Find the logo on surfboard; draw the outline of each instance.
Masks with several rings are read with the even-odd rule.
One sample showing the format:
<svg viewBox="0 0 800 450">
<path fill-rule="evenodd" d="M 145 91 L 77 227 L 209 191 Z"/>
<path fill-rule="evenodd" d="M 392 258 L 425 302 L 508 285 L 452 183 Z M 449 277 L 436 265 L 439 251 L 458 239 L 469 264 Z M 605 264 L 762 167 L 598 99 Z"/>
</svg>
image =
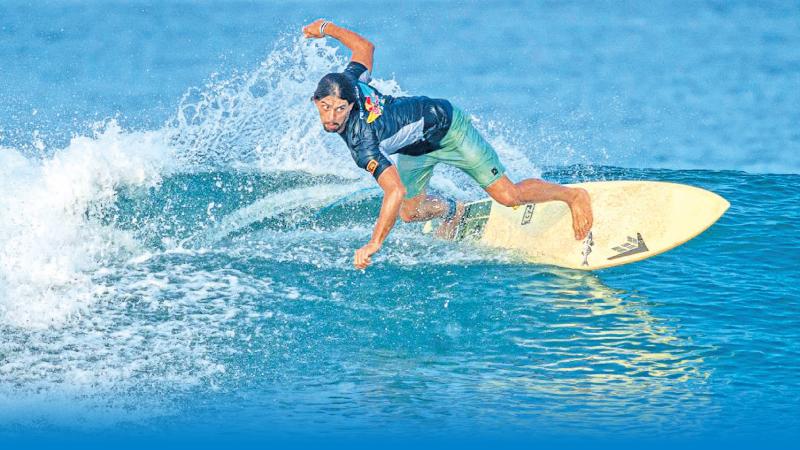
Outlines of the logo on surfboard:
<svg viewBox="0 0 800 450">
<path fill-rule="evenodd" d="M 521 221 L 521 225 L 526 225 L 530 223 L 531 221 L 535 205 L 533 204 L 530 204 L 526 205 L 522 220 Z"/>
<path fill-rule="evenodd" d="M 628 236 L 626 242 L 611 249 L 618 253 L 614 256 L 607 258 L 611 260 L 649 251 L 649 250 L 642 237 L 641 233 L 637 233 L 636 238 Z"/>
<path fill-rule="evenodd" d="M 588 257 L 592 252 L 592 248 L 594 244 L 592 231 L 590 230 L 588 234 L 583 243 L 583 248 L 581 254 L 583 258 L 582 266 L 589 266 Z"/>
</svg>

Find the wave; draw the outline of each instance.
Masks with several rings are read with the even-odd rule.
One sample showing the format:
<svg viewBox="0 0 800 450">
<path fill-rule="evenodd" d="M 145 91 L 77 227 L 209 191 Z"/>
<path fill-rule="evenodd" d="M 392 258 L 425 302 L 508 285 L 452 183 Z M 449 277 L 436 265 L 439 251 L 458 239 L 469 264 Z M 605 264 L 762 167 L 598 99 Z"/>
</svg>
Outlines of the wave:
<svg viewBox="0 0 800 450">
<path fill-rule="evenodd" d="M 95 301 L 107 290 L 93 281 L 103 272 L 149 252 L 212 244 L 252 226 L 301 210 L 315 209 L 372 184 L 370 178 L 354 165 L 341 139 L 323 131 L 309 97 L 321 75 L 342 68 L 346 60 L 325 42 L 284 39 L 255 70 L 186 90 L 173 117 L 159 129 L 148 131 L 123 130 L 113 118 L 94 125 L 92 134 L 74 137 L 65 148 L 39 155 L 7 147 L 0 152 L 0 186 L 5 194 L 0 202 L 0 323 L 37 328 L 60 325 Z M 480 195 L 480 191 L 462 174 L 444 168 L 435 175 L 431 187 L 461 198 Z M 514 160 L 515 166 L 534 174 L 538 170 L 502 134 L 489 134 L 502 156 Z M 387 94 L 405 94 L 394 80 L 378 80 L 374 83 Z M 363 214 L 364 226 L 374 220 L 367 214 Z M 318 226 L 320 221 L 306 220 L 310 227 Z"/>
<path fill-rule="evenodd" d="M 170 149 L 157 133 L 125 133 L 111 120 L 91 137 L 75 137 L 66 149 L 43 161 L 31 160 L 12 150 L 0 152 L 0 188 L 4 194 L 0 200 L 0 316 L 4 322 L 25 326 L 46 326 L 58 323 L 94 300 L 98 293 L 91 280 L 94 271 L 137 251 L 138 243 L 125 231 L 93 221 L 91 217 L 114 204 L 119 186 L 156 186 L 171 167 Z"/>
<path fill-rule="evenodd" d="M 208 249 L 236 254 L 235 247 L 244 240 L 257 247 L 265 232 L 275 234 L 267 239 L 279 248 L 278 239 L 320 240 L 348 249 L 356 244 L 354 232 L 369 234 L 381 197 L 369 175 L 355 166 L 339 137 L 324 132 L 308 97 L 320 75 L 343 67 L 345 59 L 322 41 L 282 40 L 256 69 L 186 91 L 173 117 L 158 130 L 132 131 L 122 129 L 114 119 L 96 124 L 91 135 L 74 137 L 67 146 L 46 157 L 32 157 L 9 147 L 0 151 L 0 262 L 0 323 L 21 327 L 44 328 L 64 324 L 115 288 L 99 281 L 106 274 L 161 252 Z M 681 171 L 613 168 L 587 164 L 546 169 L 548 179 L 565 182 L 603 179 L 636 178 L 666 179 L 700 184 L 719 175 L 709 171 Z M 513 179 L 542 174 L 527 149 L 521 148 L 510 131 L 476 118 L 476 123 L 508 164 Z M 461 199 L 480 198 L 484 193 L 462 173 L 449 167 L 437 168 L 430 187 Z M 386 93 L 404 94 L 395 80 L 375 80 Z M 410 238 L 416 230 L 400 223 L 393 234 Z M 397 259 L 412 264 L 426 256 L 410 251 Z M 288 249 L 275 260 L 305 259 Z M 456 255 L 443 251 L 458 260 L 473 261 L 465 250 Z M 347 264 L 346 259 L 336 257 L 323 265 Z M 723 177 L 744 175 L 727 171 Z"/>
</svg>

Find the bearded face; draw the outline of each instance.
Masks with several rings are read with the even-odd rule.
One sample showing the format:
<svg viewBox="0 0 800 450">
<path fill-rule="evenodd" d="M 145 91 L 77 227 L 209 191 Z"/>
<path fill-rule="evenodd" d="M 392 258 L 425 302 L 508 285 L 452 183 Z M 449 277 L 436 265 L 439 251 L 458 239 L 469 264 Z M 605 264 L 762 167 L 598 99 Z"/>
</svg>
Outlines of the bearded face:
<svg viewBox="0 0 800 450">
<path fill-rule="evenodd" d="M 341 133 L 344 129 L 345 124 L 354 104 L 335 96 L 331 95 L 315 101 L 314 102 L 319 112 L 322 124 L 326 132 L 337 133 Z"/>
</svg>

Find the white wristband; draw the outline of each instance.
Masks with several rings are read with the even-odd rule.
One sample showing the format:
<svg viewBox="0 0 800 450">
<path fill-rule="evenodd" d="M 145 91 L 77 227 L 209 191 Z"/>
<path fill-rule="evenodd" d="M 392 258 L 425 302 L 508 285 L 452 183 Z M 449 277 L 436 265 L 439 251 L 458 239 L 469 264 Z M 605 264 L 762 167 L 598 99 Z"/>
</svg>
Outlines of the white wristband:
<svg viewBox="0 0 800 450">
<path fill-rule="evenodd" d="M 332 22 L 326 20 L 320 25 L 319 29 L 320 35 L 324 37 L 325 35 L 326 37 L 325 30 L 326 26 Z"/>
</svg>

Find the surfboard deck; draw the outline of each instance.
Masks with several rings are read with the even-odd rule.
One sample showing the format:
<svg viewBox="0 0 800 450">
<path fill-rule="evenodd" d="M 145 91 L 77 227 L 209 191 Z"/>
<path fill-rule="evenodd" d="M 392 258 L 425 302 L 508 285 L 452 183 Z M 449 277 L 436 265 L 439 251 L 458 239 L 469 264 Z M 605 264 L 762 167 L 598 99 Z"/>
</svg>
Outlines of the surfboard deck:
<svg viewBox="0 0 800 450">
<path fill-rule="evenodd" d="M 594 270 L 627 264 L 651 257 L 676 247 L 699 235 L 719 219 L 730 205 L 724 198 L 710 191 L 683 184 L 649 181 L 609 181 L 574 184 L 568 186 L 586 188 L 592 200 L 594 222 L 589 236 L 581 241 L 575 240 L 570 210 L 564 202 L 551 202 L 524 205 L 512 208 L 503 206 L 489 199 L 469 203 L 455 233 L 454 240 L 476 242 L 483 245 L 519 251 L 529 262 L 582 270 Z M 425 228 L 430 230 L 434 224 L 428 223 Z"/>
</svg>

